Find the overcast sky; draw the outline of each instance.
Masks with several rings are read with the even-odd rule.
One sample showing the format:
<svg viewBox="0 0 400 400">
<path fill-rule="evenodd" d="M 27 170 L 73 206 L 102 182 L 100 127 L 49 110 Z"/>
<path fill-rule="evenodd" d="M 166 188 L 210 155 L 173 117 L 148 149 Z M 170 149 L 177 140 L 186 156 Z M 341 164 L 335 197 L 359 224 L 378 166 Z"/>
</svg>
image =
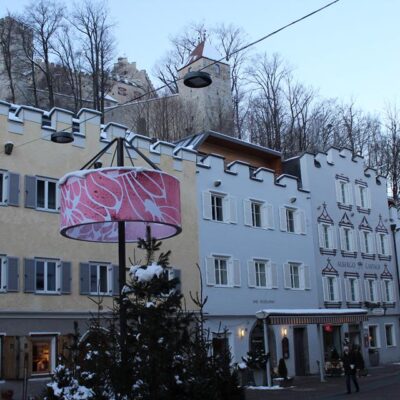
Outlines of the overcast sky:
<svg viewBox="0 0 400 400">
<path fill-rule="evenodd" d="M 399 102 L 400 84 L 398 77 L 400 70 L 400 23 L 400 0 L 341 0 L 329 8 L 253 47 L 253 53 L 278 52 L 294 69 L 295 77 L 301 82 L 319 89 L 320 96 L 338 98 L 346 102 L 354 99 L 358 106 L 369 112 L 381 112 L 387 102 Z M 116 24 L 115 34 L 118 46 L 116 56 L 127 56 L 130 61 L 136 61 L 138 68 L 150 71 L 169 48 L 169 38 L 177 34 L 190 23 L 203 21 L 210 26 L 220 23 L 231 24 L 242 27 L 252 41 L 330 2 L 325 0 L 200 0 L 196 2 L 184 0 L 109 0 L 111 18 Z M 20 12 L 30 0 L 15 0 L 11 2 L 0 0 L 0 11 L 3 16 L 7 8 L 12 12 Z"/>
</svg>

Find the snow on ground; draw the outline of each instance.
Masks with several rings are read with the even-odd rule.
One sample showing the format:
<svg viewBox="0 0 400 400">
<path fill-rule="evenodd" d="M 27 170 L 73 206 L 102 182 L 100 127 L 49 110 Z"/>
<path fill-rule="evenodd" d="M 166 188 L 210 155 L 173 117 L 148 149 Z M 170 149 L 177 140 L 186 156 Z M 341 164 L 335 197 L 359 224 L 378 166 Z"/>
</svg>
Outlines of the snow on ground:
<svg viewBox="0 0 400 400">
<path fill-rule="evenodd" d="M 277 386 L 270 386 L 272 387 L 266 386 L 247 386 L 246 389 L 255 390 L 282 390 L 283 388 L 279 386 L 275 385 Z"/>
</svg>

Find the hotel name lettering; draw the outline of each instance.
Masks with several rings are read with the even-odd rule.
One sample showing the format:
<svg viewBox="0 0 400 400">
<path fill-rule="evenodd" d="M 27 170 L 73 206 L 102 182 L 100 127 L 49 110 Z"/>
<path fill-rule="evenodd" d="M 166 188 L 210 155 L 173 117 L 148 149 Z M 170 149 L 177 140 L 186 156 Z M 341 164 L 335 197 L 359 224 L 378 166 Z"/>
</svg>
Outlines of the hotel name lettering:
<svg viewBox="0 0 400 400">
<path fill-rule="evenodd" d="M 352 271 L 364 269 L 362 270 L 375 271 L 382 269 L 382 265 L 377 263 L 366 262 L 356 261 L 338 261 L 337 266 L 340 268 L 344 268 L 348 270 L 354 270 Z"/>
</svg>

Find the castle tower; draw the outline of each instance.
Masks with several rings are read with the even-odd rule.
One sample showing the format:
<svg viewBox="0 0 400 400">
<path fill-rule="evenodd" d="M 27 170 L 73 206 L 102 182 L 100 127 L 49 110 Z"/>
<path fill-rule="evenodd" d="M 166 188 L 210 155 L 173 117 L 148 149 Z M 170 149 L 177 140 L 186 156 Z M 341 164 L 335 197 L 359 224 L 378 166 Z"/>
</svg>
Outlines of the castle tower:
<svg viewBox="0 0 400 400">
<path fill-rule="evenodd" d="M 178 85 L 179 95 L 183 102 L 190 104 L 196 115 L 196 125 L 197 131 L 207 130 L 209 129 L 229 134 L 233 134 L 233 120 L 230 73 L 230 65 L 225 61 L 214 62 L 221 59 L 222 55 L 205 40 L 204 40 L 193 50 L 185 64 L 177 73 L 180 79 L 188 72 L 198 70 L 202 70 L 209 73 L 212 79 L 212 84 L 206 88 L 198 89 L 194 89 L 187 87 L 183 84 L 183 80 L 178 81 Z"/>
</svg>

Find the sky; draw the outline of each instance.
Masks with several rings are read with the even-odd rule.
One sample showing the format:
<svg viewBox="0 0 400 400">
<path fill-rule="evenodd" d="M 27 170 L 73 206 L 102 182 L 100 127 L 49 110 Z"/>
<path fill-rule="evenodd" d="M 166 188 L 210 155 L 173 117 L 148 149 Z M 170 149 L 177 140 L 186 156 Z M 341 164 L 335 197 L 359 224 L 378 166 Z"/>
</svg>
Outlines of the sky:
<svg viewBox="0 0 400 400">
<path fill-rule="evenodd" d="M 336 4 L 305 20 L 252 47 L 252 54 L 278 53 L 291 65 L 295 78 L 302 83 L 317 89 L 322 98 L 336 98 L 344 102 L 354 101 L 358 107 L 373 114 L 383 112 L 388 104 L 400 103 L 400 82 L 398 78 L 400 71 L 400 25 L 398 21 L 400 14 L 400 0 L 340 0 Z M 251 42 L 330 2 L 325 0 L 202 0 L 197 2 L 180 0 L 109 0 L 110 18 L 115 23 L 116 55 L 128 57 L 129 61 L 136 61 L 138 69 L 146 69 L 150 74 L 156 64 L 170 48 L 170 38 L 182 32 L 186 26 L 194 22 L 205 22 L 209 27 L 220 23 L 231 24 L 243 28 Z M 30 0 L 14 0 L 10 2 L 0 0 L 0 15 L 4 15 L 7 9 L 12 12 L 21 12 Z"/>
</svg>

